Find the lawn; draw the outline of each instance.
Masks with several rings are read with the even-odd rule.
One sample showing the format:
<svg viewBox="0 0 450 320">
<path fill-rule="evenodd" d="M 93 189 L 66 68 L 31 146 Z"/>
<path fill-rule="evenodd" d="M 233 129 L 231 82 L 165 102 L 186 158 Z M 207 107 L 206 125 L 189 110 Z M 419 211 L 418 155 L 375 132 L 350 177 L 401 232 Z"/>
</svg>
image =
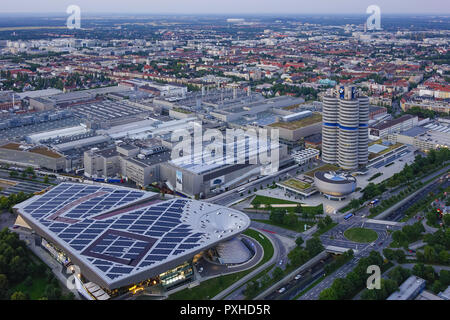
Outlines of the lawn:
<svg viewBox="0 0 450 320">
<path fill-rule="evenodd" d="M 210 299 L 218 294 L 237 281 L 263 264 L 270 260 L 274 253 L 274 249 L 269 239 L 259 232 L 252 229 L 248 229 L 243 234 L 253 238 L 260 243 L 264 250 L 264 255 L 262 260 L 258 264 L 258 265 L 248 270 L 236 273 L 218 277 L 207 280 L 198 285 L 197 287 L 184 289 L 173 294 L 168 297 L 168 300 L 205 300 Z"/>
<path fill-rule="evenodd" d="M 362 243 L 366 243 L 375 241 L 378 237 L 377 233 L 374 231 L 370 229 L 362 228 L 353 228 L 349 229 L 344 232 L 344 236 L 348 239 L 352 241 Z"/>
<path fill-rule="evenodd" d="M 266 205 L 267 204 L 300 204 L 297 202 L 295 202 L 283 199 L 274 198 L 265 196 L 257 195 L 256 195 L 251 204 L 254 204 L 255 201 L 257 201 L 262 204 Z"/>
<path fill-rule="evenodd" d="M 308 229 L 314 225 L 315 224 L 314 222 L 306 221 L 299 221 L 298 225 L 287 225 L 279 223 L 274 222 L 270 220 L 260 219 L 252 219 L 252 221 L 260 222 L 263 223 L 271 225 L 276 226 L 290 230 L 292 230 L 300 233 L 305 231 L 304 226 L 305 223 L 308 227 Z"/>
<path fill-rule="evenodd" d="M 334 222 L 328 225 L 324 228 L 322 229 L 318 229 L 314 234 L 314 236 L 319 236 L 330 230 L 335 227 L 338 223 Z"/>
<path fill-rule="evenodd" d="M 316 123 L 322 121 L 322 116 L 320 113 L 314 112 L 311 116 L 301 119 L 295 121 L 287 122 L 279 122 L 268 125 L 271 127 L 277 127 L 284 128 L 290 130 L 294 130 L 296 129 L 305 127 Z"/>
<path fill-rule="evenodd" d="M 282 184 L 295 189 L 302 190 L 308 189 L 311 185 L 308 183 L 295 179 L 291 178 L 291 179 L 285 181 L 280 184 Z"/>
<path fill-rule="evenodd" d="M 26 294 L 28 294 L 31 300 L 37 300 L 42 297 L 44 296 L 44 291 L 48 283 L 48 282 L 45 276 L 43 277 L 37 278 L 33 278 L 33 280 L 31 286 L 27 286 L 22 282 L 13 287 L 11 291 L 12 292 L 20 291 Z"/>
</svg>

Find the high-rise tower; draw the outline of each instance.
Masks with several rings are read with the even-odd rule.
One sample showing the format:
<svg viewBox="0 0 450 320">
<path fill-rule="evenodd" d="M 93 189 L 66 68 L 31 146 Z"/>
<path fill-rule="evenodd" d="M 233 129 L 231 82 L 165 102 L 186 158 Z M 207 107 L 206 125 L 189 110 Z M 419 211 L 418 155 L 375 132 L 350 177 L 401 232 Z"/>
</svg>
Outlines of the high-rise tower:
<svg viewBox="0 0 450 320">
<path fill-rule="evenodd" d="M 367 164 L 368 158 L 368 132 L 369 102 L 368 98 L 364 96 L 360 96 L 355 87 L 350 86 L 346 87 L 337 85 L 336 89 L 331 89 L 323 99 L 323 115 L 322 138 L 322 159 L 325 163 L 338 164 L 341 168 L 351 170 Z"/>
</svg>

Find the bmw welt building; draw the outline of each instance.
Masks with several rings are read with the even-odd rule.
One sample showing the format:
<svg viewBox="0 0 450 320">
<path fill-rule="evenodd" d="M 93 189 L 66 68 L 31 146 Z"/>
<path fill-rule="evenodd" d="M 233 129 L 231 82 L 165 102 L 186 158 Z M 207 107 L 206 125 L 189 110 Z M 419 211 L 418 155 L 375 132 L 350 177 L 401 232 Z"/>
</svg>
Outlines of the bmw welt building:
<svg viewBox="0 0 450 320">
<path fill-rule="evenodd" d="M 159 200 L 156 193 L 109 185 L 89 185 L 74 183 L 62 183 L 43 194 L 35 196 L 15 206 L 14 209 L 24 225 L 34 230 L 42 244 L 55 258 L 68 268 L 78 269 L 76 280 L 79 292 L 88 298 L 103 300 L 119 296 L 133 290 L 142 289 L 154 285 L 159 285 L 165 288 L 191 277 L 193 273 L 192 260 L 194 256 L 240 234 L 250 226 L 250 219 L 244 214 L 238 211 L 212 204 L 184 198 L 175 198 L 168 200 Z"/>
</svg>

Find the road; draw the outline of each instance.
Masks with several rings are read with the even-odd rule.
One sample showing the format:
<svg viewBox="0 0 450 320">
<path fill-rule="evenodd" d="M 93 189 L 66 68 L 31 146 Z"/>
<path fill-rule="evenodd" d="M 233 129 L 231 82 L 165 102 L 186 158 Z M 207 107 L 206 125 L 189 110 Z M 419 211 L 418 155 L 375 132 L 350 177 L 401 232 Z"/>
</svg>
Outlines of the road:
<svg viewBox="0 0 450 320">
<path fill-rule="evenodd" d="M 357 264 L 360 258 L 369 255 L 370 251 L 375 250 L 380 252 L 389 245 L 392 240 L 386 229 L 386 225 L 373 223 L 367 223 L 367 218 L 363 218 L 359 215 L 356 215 L 346 222 L 341 220 L 339 225 L 322 235 L 321 239 L 324 246 L 330 245 L 348 248 L 356 249 L 355 256 L 352 260 L 344 265 L 313 288 L 298 299 L 303 300 L 314 300 L 318 299 L 320 292 L 326 288 L 330 287 L 335 279 L 345 277 Z M 343 237 L 343 232 L 347 229 L 353 227 L 362 227 L 373 229 L 378 234 L 378 238 L 373 244 L 357 244 L 348 240 Z M 400 208 L 396 210 L 395 218 L 403 216 L 405 211 L 415 203 L 427 196 L 429 192 L 433 192 L 441 187 L 445 188 L 450 185 L 450 181 L 444 179 L 441 183 L 433 183 L 426 187 L 423 192 L 414 197 Z M 390 226 L 390 230 L 397 230 L 401 226 Z M 410 223 L 414 223 L 415 219 L 409 219 Z M 443 169 L 445 173 L 448 169 Z"/>
<path fill-rule="evenodd" d="M 226 300 L 241 300 L 245 298 L 243 292 L 246 287 L 245 283 L 274 263 L 277 263 L 281 257 L 285 255 L 284 247 L 280 240 L 272 235 L 266 232 L 261 232 L 270 239 L 272 244 L 274 248 L 274 256 L 270 260 L 242 278 L 236 282 L 231 286 L 227 288 L 216 296 L 214 300 L 223 298 Z"/>
<path fill-rule="evenodd" d="M 422 190 L 422 191 L 413 197 L 393 212 L 388 216 L 383 219 L 391 221 L 397 221 L 401 220 L 404 216 L 407 209 L 408 209 L 412 206 L 417 202 L 422 200 L 426 198 L 430 192 L 436 193 L 440 187 L 444 188 L 444 189 L 450 186 L 450 181 L 444 180 L 440 182 L 433 182 Z"/>
<path fill-rule="evenodd" d="M 363 218 L 360 216 L 354 216 L 348 220 L 341 221 L 341 223 L 321 236 L 321 240 L 324 246 L 329 245 L 353 249 L 355 251 L 354 258 L 345 264 L 318 284 L 304 295 L 299 298 L 299 300 L 318 300 L 321 291 L 331 286 L 331 285 L 335 279 L 345 277 L 348 273 L 352 271 L 362 257 L 366 257 L 374 250 L 381 252 L 384 248 L 388 247 L 392 240 L 390 235 L 387 231 L 386 225 L 382 224 L 366 222 L 367 218 Z M 346 239 L 343 235 L 344 231 L 355 227 L 361 227 L 368 228 L 375 231 L 378 235 L 378 239 L 371 243 L 356 243 Z M 389 229 L 394 230 L 399 229 L 401 226 L 389 226 Z"/>
<path fill-rule="evenodd" d="M 298 279 L 295 279 L 295 277 L 285 284 L 279 287 L 264 298 L 266 300 L 291 300 L 298 294 L 307 287 L 313 282 L 319 278 L 325 276 L 324 267 L 325 265 L 331 263 L 333 259 L 332 255 L 328 255 L 325 259 L 323 259 L 307 269 L 296 275 L 302 276 Z M 282 287 L 286 290 L 281 293 L 279 291 Z"/>
</svg>

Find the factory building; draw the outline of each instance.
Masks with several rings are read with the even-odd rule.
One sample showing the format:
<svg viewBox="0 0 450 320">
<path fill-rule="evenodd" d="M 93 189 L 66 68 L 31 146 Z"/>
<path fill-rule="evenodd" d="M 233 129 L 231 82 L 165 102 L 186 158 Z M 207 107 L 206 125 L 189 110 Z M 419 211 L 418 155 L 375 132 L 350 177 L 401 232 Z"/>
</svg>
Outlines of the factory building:
<svg viewBox="0 0 450 320">
<path fill-rule="evenodd" d="M 375 125 L 370 127 L 369 132 L 370 138 L 374 140 L 387 137 L 387 135 L 396 133 L 407 130 L 414 127 L 418 125 L 418 117 L 408 114 L 407 114 L 395 119 L 384 121 Z"/>
<path fill-rule="evenodd" d="M 0 159 L 5 162 L 19 165 L 30 166 L 38 168 L 44 168 L 56 172 L 63 171 L 67 171 L 68 167 L 65 156 L 55 151 L 43 146 L 38 146 L 15 143 L 6 143 L 0 146 Z"/>
</svg>

